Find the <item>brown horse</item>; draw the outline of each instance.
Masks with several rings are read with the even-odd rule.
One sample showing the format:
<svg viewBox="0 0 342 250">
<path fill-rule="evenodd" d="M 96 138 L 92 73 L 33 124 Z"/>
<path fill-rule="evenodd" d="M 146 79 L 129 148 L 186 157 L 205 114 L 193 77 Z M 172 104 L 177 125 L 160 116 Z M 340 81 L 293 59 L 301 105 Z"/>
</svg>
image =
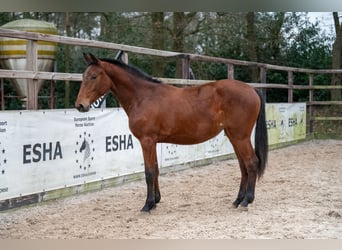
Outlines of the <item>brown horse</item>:
<svg viewBox="0 0 342 250">
<path fill-rule="evenodd" d="M 265 103 L 260 93 L 255 89 L 244 83 L 234 80 L 221 80 L 193 87 L 181 88 L 162 83 L 158 80 L 154 79 L 135 68 L 116 60 L 106 59 L 98 59 L 92 54 L 88 55 L 84 54 L 88 66 L 83 75 L 83 81 L 75 103 L 75 108 L 81 112 L 87 112 L 91 104 L 101 96 L 112 90 L 128 116 L 130 130 L 141 143 L 145 167 L 145 175 L 147 186 L 147 199 L 142 211 L 151 211 L 161 199 L 158 180 L 159 171 L 156 150 L 156 143 L 195 144 L 200 143 L 213 137 L 223 130 L 230 140 L 239 162 L 241 173 L 241 182 L 237 198 L 232 205 L 236 207 L 240 206 L 246 208 L 254 199 L 256 179 L 262 176 L 266 166 L 268 150 L 265 114 Z M 255 150 L 253 150 L 250 137 L 255 123 Z"/>
</svg>

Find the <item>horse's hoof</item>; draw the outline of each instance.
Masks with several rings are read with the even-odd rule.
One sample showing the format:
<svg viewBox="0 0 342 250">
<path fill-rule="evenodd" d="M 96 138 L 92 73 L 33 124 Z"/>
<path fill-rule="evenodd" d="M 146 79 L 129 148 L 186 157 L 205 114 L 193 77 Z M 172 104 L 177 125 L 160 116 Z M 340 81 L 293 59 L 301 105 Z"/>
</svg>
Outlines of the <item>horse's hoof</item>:
<svg viewBox="0 0 342 250">
<path fill-rule="evenodd" d="M 236 206 L 233 202 L 231 205 L 231 208 L 235 209 L 239 206 Z"/>
<path fill-rule="evenodd" d="M 149 212 L 149 214 L 151 210 L 155 208 L 156 208 L 156 204 L 154 203 L 146 203 L 142 209 L 141 208 L 141 212 Z"/>
<path fill-rule="evenodd" d="M 150 212 L 150 210 L 145 208 L 145 206 L 139 211 L 147 213 L 148 212 Z"/>
<path fill-rule="evenodd" d="M 234 208 L 238 208 L 239 204 L 240 203 L 236 201 L 232 203 L 231 207 Z"/>
<path fill-rule="evenodd" d="M 240 205 L 237 209 L 242 212 L 247 212 L 248 211 L 248 207 L 246 206 L 242 206 Z"/>
<path fill-rule="evenodd" d="M 159 203 L 161 199 L 161 197 L 160 193 L 158 194 L 156 194 L 155 199 L 155 203 Z"/>
</svg>

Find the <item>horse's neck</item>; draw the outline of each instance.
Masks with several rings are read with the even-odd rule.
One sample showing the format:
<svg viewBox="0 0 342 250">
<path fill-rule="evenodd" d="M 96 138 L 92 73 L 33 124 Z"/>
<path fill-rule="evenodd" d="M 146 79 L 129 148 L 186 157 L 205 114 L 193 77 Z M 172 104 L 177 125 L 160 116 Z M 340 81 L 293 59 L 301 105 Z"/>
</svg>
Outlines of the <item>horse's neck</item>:
<svg viewBox="0 0 342 250">
<path fill-rule="evenodd" d="M 140 89 L 143 88 L 144 81 L 138 78 L 137 77 L 136 82 L 129 73 L 117 66 L 112 66 L 111 69 L 106 70 L 107 74 L 109 75 L 112 80 L 113 84 L 111 89 L 114 94 L 123 108 L 128 113 L 130 109 L 138 99 L 138 94 L 141 93 Z"/>
</svg>

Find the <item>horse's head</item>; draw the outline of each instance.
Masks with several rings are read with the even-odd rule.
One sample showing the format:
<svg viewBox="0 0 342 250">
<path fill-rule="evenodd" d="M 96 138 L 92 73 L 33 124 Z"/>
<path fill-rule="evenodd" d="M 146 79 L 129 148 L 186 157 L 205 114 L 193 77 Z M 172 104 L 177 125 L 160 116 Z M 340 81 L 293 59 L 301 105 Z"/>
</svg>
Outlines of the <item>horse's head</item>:
<svg viewBox="0 0 342 250">
<path fill-rule="evenodd" d="M 111 80 L 105 71 L 102 65 L 102 62 L 93 55 L 91 54 L 87 55 L 83 54 L 85 59 L 89 65 L 83 74 L 83 79 L 81 85 L 75 104 L 76 109 L 81 112 L 85 112 L 89 111 L 90 105 L 100 97 L 109 91 L 111 87 Z"/>
</svg>

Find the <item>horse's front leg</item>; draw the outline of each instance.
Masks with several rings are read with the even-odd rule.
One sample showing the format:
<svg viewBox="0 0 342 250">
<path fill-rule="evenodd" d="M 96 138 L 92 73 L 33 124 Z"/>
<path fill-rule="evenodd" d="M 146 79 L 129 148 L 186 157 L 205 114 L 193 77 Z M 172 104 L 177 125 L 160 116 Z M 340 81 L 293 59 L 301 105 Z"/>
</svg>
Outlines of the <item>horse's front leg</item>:
<svg viewBox="0 0 342 250">
<path fill-rule="evenodd" d="M 145 138 L 140 140 L 143 152 L 144 161 L 145 169 L 145 176 L 147 187 L 147 195 L 146 202 L 141 211 L 147 212 L 156 207 L 156 203 L 160 201 L 161 196 L 160 195 L 158 179 L 159 172 L 157 159 L 156 148 L 156 142 L 149 138 Z"/>
</svg>

